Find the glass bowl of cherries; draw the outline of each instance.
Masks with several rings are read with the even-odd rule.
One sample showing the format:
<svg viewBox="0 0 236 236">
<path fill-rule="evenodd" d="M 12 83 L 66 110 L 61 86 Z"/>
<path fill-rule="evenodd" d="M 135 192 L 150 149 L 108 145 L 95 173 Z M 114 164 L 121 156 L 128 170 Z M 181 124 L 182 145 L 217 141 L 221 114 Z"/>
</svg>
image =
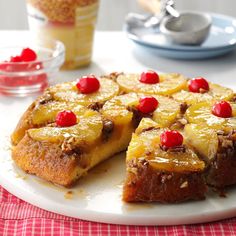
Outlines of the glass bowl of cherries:
<svg viewBox="0 0 236 236">
<path fill-rule="evenodd" d="M 12 46 L 7 46 L 0 48 L 0 94 L 12 96 L 19 96 L 21 97 L 36 94 L 41 92 L 52 82 L 55 75 L 59 70 L 64 61 L 65 53 L 65 49 L 63 44 L 59 41 L 49 39 L 47 40 L 34 40 L 31 42 L 25 42 L 20 45 Z"/>
</svg>

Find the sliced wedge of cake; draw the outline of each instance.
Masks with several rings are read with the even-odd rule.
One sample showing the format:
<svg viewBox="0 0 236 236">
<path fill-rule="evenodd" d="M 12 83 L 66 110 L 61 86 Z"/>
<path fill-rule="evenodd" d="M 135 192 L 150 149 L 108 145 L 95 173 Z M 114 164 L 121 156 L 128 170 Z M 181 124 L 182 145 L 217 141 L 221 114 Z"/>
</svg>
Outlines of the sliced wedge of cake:
<svg viewBox="0 0 236 236">
<path fill-rule="evenodd" d="M 128 148 L 126 162 L 127 172 L 123 192 L 123 201 L 132 202 L 142 201 L 146 202 L 151 201 L 165 202 L 169 203 L 178 202 L 194 199 L 204 199 L 206 188 L 204 177 L 205 164 L 198 156 L 185 142 L 185 138 L 178 132 L 160 128 L 157 123 L 148 118 L 144 118 L 135 132 Z"/>
<path fill-rule="evenodd" d="M 66 94 L 64 100 L 54 95 L 55 93 L 60 94 L 60 90 L 67 94 L 70 94 L 70 90 L 67 83 L 50 88 L 47 92 L 32 105 L 23 116 L 12 136 L 12 141 L 14 144 L 12 152 L 12 157 L 16 164 L 25 171 L 57 184 L 68 186 L 74 183 L 78 178 L 87 173 L 87 171 L 97 164 L 117 153 L 126 149 L 130 140 L 134 128 L 132 124 L 132 114 L 122 115 L 123 119 L 123 124 L 98 112 L 98 107 L 102 107 L 105 101 L 116 95 L 119 91 L 118 85 L 114 82 L 107 79 L 97 79 L 94 77 L 86 77 L 85 86 L 83 82 L 77 90 L 77 98 L 73 87 L 73 97 L 72 101 L 67 100 Z M 105 92 L 101 91 L 106 84 L 110 84 Z M 91 84 L 88 89 L 87 84 Z"/>
<path fill-rule="evenodd" d="M 218 188 L 223 188 L 229 185 L 236 184 L 236 107 L 235 103 L 223 101 L 221 101 L 214 103 L 201 103 L 191 106 L 186 113 L 187 120 L 193 124 L 186 124 L 184 131 L 188 142 L 205 160 L 208 167 L 206 173 L 206 181 L 208 184 Z"/>
</svg>

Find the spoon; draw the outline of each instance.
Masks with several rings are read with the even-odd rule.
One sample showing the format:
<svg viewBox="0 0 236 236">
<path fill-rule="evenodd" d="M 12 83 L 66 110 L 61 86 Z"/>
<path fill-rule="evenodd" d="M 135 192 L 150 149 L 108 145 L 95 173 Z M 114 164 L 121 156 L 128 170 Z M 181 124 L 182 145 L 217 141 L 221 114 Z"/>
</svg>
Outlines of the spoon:
<svg viewBox="0 0 236 236">
<path fill-rule="evenodd" d="M 161 11 L 161 13 L 157 15 L 158 14 L 153 15 L 153 14 L 146 16 L 140 15 L 142 14 L 133 13 L 129 13 L 126 18 L 126 23 L 131 27 L 135 27 L 144 26 L 145 28 L 149 28 L 151 27 L 156 28 L 160 24 L 164 17 L 169 15 L 175 18 L 179 17 L 180 15 L 176 9 L 174 7 L 174 1 L 172 0 L 168 0 L 164 1 Z"/>
<path fill-rule="evenodd" d="M 165 36 L 167 40 L 177 44 L 194 45 L 199 45 L 203 43 L 206 39 L 209 33 L 211 27 L 212 21 L 211 17 L 209 14 L 200 12 L 189 11 L 187 12 L 181 12 L 180 16 L 178 18 L 174 18 L 171 16 L 165 17 L 160 24 L 159 28 L 161 33 Z"/>
</svg>

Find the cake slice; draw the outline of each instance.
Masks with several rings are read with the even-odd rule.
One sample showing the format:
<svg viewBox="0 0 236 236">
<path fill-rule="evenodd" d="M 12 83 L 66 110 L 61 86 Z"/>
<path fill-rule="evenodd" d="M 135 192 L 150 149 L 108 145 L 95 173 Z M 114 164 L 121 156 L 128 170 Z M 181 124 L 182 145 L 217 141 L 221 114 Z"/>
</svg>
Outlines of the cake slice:
<svg viewBox="0 0 236 236">
<path fill-rule="evenodd" d="M 206 180 L 209 185 L 219 188 L 223 188 L 229 185 L 236 184 L 236 104 L 232 102 L 221 101 L 214 103 L 201 103 L 193 105 L 187 110 L 186 115 L 187 118 L 190 123 L 185 126 L 185 134 L 189 143 L 205 160 L 207 164 Z"/>
<path fill-rule="evenodd" d="M 228 130 L 223 127 L 220 129 L 209 128 L 204 124 L 189 124 L 185 126 L 185 135 L 187 141 L 206 162 L 207 166 L 206 179 L 207 184 L 219 188 L 223 188 L 229 185 L 236 184 L 236 130 L 234 129 Z"/>
<path fill-rule="evenodd" d="M 127 117 L 126 121 L 124 120 L 123 124 L 118 124 L 102 115 L 98 112 L 90 109 L 85 109 L 83 115 L 77 114 L 75 110 L 73 112 L 76 116 L 77 120 L 76 124 L 69 127 L 59 127 L 55 122 L 43 127 L 28 129 L 24 136 L 12 150 L 12 157 L 16 164 L 25 171 L 31 174 L 34 174 L 53 183 L 65 186 L 69 186 L 74 183 L 89 170 L 97 164 L 119 152 L 125 150 L 129 142 L 134 129 L 131 121 L 132 117 Z"/>
<path fill-rule="evenodd" d="M 132 123 L 132 114 L 128 116 L 123 116 L 123 123 L 121 124 L 114 119 L 110 119 L 98 111 L 106 101 L 119 92 L 119 87 L 114 81 L 107 79 L 100 79 L 93 76 L 88 76 L 81 79 L 76 84 L 72 82 L 61 84 L 51 88 L 41 97 L 34 102 L 22 117 L 17 127 L 12 136 L 12 141 L 14 145 L 12 149 L 12 157 L 16 164 L 25 171 L 57 184 L 65 186 L 70 186 L 94 166 L 117 153 L 126 149 L 131 138 L 131 135 L 134 129 Z M 71 101 L 68 99 L 71 95 Z"/>
<path fill-rule="evenodd" d="M 148 118 L 144 118 L 133 135 L 127 152 L 126 163 L 127 172 L 123 190 L 123 200 L 127 202 L 147 202 L 154 201 L 168 203 L 180 202 L 193 199 L 196 200 L 204 199 L 206 188 L 204 177 L 205 164 L 191 148 L 185 142 L 181 134 L 177 132 L 177 138 L 175 130 L 174 140 L 164 140 L 168 146 L 163 145 L 163 135 L 169 130 L 160 128 L 157 123 Z"/>
</svg>

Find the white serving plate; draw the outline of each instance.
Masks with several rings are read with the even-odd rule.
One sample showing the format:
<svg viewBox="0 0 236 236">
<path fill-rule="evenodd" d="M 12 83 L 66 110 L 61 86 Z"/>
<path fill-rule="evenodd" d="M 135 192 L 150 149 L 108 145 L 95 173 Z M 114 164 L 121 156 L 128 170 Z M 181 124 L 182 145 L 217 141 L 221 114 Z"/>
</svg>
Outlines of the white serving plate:
<svg viewBox="0 0 236 236">
<path fill-rule="evenodd" d="M 1 98 L 0 105 L 1 110 L 0 123 L 0 184 L 11 193 L 20 198 L 36 206 L 46 210 L 64 215 L 92 221 L 117 224 L 134 225 L 168 225 L 189 224 L 207 222 L 228 218 L 236 216 L 236 188 L 233 188 L 228 191 L 226 198 L 223 198 L 214 193 L 209 193 L 205 201 L 194 201 L 177 204 L 163 204 L 155 203 L 143 204 L 141 203 L 129 204 L 122 202 L 121 198 L 122 192 L 122 185 L 125 175 L 125 157 L 124 153 L 116 156 L 96 167 L 74 187 L 70 189 L 66 189 L 62 187 L 55 186 L 36 177 L 26 174 L 16 167 L 11 159 L 9 137 L 22 112 L 24 111 L 31 100 L 21 103 L 17 100 Z M 67 193 L 72 190 L 72 194 Z"/>
</svg>

